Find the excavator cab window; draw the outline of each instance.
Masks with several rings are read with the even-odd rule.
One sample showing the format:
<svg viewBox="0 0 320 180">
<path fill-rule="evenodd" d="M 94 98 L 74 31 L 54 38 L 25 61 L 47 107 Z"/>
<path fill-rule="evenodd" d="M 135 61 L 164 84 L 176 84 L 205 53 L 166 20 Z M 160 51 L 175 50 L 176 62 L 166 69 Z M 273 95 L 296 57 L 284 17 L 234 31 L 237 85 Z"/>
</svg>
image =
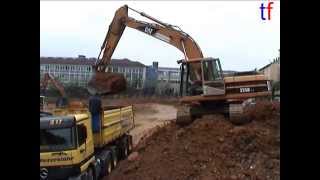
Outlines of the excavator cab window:
<svg viewBox="0 0 320 180">
<path fill-rule="evenodd" d="M 206 60 L 204 61 L 203 62 L 203 77 L 204 81 L 211 81 L 222 80 L 222 74 L 220 66 L 218 62 L 220 61 L 216 60 Z"/>
<path fill-rule="evenodd" d="M 221 68 L 220 61 L 218 58 L 207 58 L 202 60 L 202 75 L 203 83 L 202 81 L 203 91 L 203 95 L 221 95 L 225 94 L 225 86 L 223 77 L 223 73 Z"/>
<path fill-rule="evenodd" d="M 199 84 L 199 81 L 192 81 L 191 78 L 191 73 L 194 71 L 192 71 L 190 63 L 182 63 L 180 69 L 181 73 L 180 86 L 180 96 L 186 96 L 201 95 L 203 92 L 201 81 Z"/>
</svg>

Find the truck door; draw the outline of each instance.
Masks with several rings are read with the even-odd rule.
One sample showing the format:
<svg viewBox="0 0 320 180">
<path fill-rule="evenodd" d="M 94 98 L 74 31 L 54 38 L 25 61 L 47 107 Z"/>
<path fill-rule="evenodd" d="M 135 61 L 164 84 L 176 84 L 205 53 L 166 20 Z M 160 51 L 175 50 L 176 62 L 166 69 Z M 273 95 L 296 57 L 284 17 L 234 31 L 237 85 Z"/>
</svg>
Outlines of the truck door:
<svg viewBox="0 0 320 180">
<path fill-rule="evenodd" d="M 80 153 L 80 156 L 83 161 L 85 159 L 89 156 L 88 151 L 89 153 L 88 149 L 89 150 L 86 142 L 87 138 L 87 129 L 85 125 L 83 124 L 77 124 L 77 133 L 78 145 Z"/>
</svg>

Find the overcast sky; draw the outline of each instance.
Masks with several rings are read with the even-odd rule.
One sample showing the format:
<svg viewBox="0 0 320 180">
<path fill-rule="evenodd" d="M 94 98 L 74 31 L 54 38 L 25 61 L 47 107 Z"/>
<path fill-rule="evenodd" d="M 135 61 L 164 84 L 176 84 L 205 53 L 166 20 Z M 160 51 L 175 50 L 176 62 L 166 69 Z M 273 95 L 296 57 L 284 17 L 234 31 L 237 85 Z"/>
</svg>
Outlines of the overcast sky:
<svg viewBox="0 0 320 180">
<path fill-rule="evenodd" d="M 260 68 L 270 62 L 274 57 L 278 56 L 278 50 L 280 47 L 280 1 L 274 2 L 270 21 L 262 21 L 259 7 L 262 1 L 179 1 L 174 2 L 166 1 L 98 1 L 91 2 L 87 1 L 70 1 L 66 2 L 58 1 L 40 1 L 40 56 L 67 57 L 76 57 L 80 54 L 89 57 L 97 57 L 102 43 L 107 32 L 108 27 L 117 9 L 125 4 L 137 10 L 142 11 L 164 22 L 171 24 L 181 26 L 179 27 L 193 37 L 200 47 L 205 57 L 213 57 L 220 58 L 222 64 L 222 68 L 226 70 L 237 70 L 242 71 L 256 68 Z M 113 55 L 113 58 L 126 58 L 142 62 L 146 65 L 151 65 L 153 61 L 159 61 L 159 66 L 178 67 L 176 61 L 183 58 L 183 53 L 174 47 L 166 43 L 131 28 L 126 28 Z M 129 16 L 139 20 L 149 21 L 145 18 L 138 14 L 129 11 Z"/>
</svg>

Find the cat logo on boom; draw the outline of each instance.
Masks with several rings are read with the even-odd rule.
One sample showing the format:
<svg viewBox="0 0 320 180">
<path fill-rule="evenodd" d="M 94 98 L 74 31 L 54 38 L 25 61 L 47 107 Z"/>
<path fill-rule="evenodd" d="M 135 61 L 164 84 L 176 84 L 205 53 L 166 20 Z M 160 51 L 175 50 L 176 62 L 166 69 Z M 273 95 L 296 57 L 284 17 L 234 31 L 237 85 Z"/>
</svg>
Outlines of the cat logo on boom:
<svg viewBox="0 0 320 180">
<path fill-rule="evenodd" d="M 152 27 L 146 26 L 145 27 L 144 32 L 151 35 L 153 34 L 154 30 Z"/>
</svg>

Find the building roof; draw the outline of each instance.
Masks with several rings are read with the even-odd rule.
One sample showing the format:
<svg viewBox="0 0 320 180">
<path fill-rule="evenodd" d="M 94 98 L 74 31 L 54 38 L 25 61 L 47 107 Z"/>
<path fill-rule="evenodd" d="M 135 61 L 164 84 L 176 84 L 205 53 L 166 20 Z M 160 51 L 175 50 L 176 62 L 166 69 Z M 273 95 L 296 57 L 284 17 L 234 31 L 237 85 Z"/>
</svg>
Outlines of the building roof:
<svg viewBox="0 0 320 180">
<path fill-rule="evenodd" d="M 273 64 L 280 64 L 280 57 L 278 57 L 274 59 L 273 62 L 271 62 L 263 67 L 258 70 L 261 71 L 267 68 Z"/>
<path fill-rule="evenodd" d="M 40 57 L 40 64 L 59 64 L 78 65 L 94 65 L 96 58 L 88 58 L 82 57 L 78 58 L 62 57 Z M 113 66 L 134 67 L 145 67 L 145 65 L 137 61 L 132 61 L 128 59 L 124 58 L 125 59 L 112 59 L 110 65 Z"/>
<path fill-rule="evenodd" d="M 261 71 L 267 68 L 271 65 L 273 64 L 271 63 L 268 64 L 263 67 L 258 70 Z"/>
<path fill-rule="evenodd" d="M 223 70 L 223 74 L 232 74 L 237 72 L 238 71 L 228 70 Z"/>
<path fill-rule="evenodd" d="M 112 59 L 111 64 L 113 66 L 118 66 L 133 67 L 145 67 L 145 65 L 137 61 L 132 61 L 128 59 L 124 58 L 126 59 Z"/>
<path fill-rule="evenodd" d="M 180 68 L 170 67 L 158 67 L 158 71 L 180 71 Z"/>
</svg>

